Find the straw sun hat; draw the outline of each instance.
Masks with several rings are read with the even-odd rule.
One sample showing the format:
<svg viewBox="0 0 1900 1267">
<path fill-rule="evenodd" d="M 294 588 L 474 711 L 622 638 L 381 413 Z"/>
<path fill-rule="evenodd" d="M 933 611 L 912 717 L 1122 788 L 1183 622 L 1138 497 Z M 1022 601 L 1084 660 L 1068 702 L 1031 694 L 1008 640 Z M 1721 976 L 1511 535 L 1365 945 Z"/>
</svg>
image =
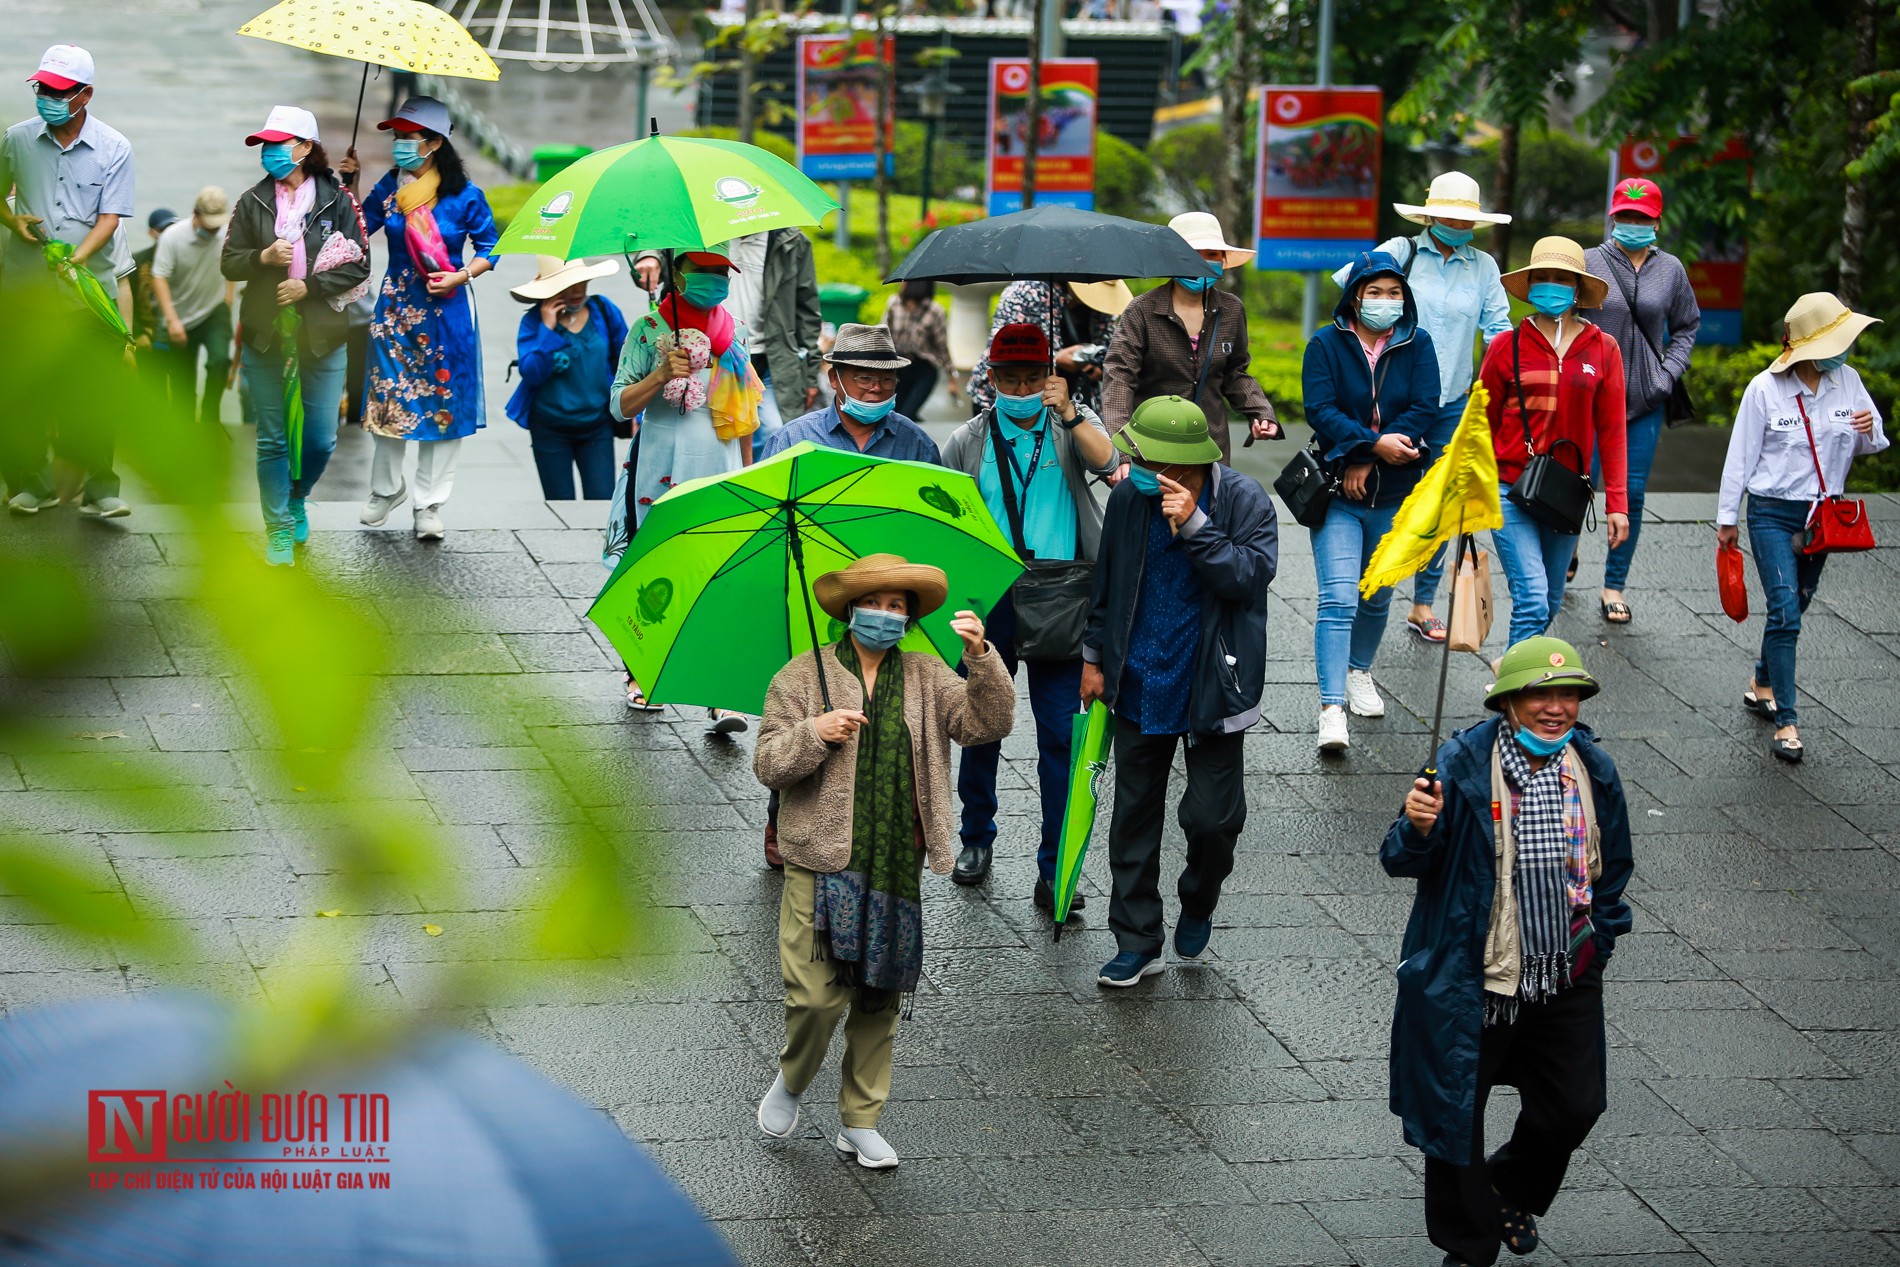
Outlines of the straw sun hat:
<svg viewBox="0 0 1900 1267">
<path fill-rule="evenodd" d="M 1167 226 L 1179 234 L 1191 248 L 1197 251 L 1212 250 L 1224 252 L 1223 266 L 1229 269 L 1242 267 L 1255 258 L 1256 251 L 1228 243 L 1222 226 L 1214 214 L 1203 212 L 1187 212 L 1173 217 Z"/>
<path fill-rule="evenodd" d="M 538 302 L 555 297 L 574 285 L 613 275 L 619 271 L 620 264 L 618 260 L 609 259 L 597 264 L 589 264 L 587 260 L 564 261 L 558 257 L 542 255 L 536 257 L 537 269 L 535 280 L 511 289 L 510 293 L 523 302 Z"/>
<path fill-rule="evenodd" d="M 907 591 L 916 596 L 916 609 L 906 612 L 907 619 L 915 620 L 937 609 L 947 598 L 947 577 L 942 569 L 928 565 L 913 564 L 897 554 L 881 553 L 861 557 L 843 569 L 820 576 L 813 585 L 813 591 L 821 608 L 838 621 L 848 621 L 851 604 L 864 595 L 888 590 Z"/>
<path fill-rule="evenodd" d="M 1600 308 L 1607 293 L 1609 282 L 1590 273 L 1581 246 L 1567 238 L 1553 236 L 1540 239 L 1534 245 L 1528 265 L 1501 276 L 1502 287 L 1511 295 L 1528 302 L 1531 271 L 1549 269 L 1569 271 L 1577 276 L 1576 307 L 1584 309 Z"/>
<path fill-rule="evenodd" d="M 1783 351 L 1769 367 L 1771 371 L 1781 371 L 1800 361 L 1824 360 L 1847 351 L 1860 334 L 1879 319 L 1852 312 L 1831 292 L 1811 292 L 1800 297 L 1785 315 Z"/>
<path fill-rule="evenodd" d="M 1394 208 L 1403 218 L 1424 225 L 1435 219 L 1469 221 L 1479 224 L 1508 224 L 1512 218 L 1509 214 L 1482 211 L 1480 189 L 1476 180 L 1463 173 L 1454 171 L 1441 174 L 1431 182 L 1424 205 L 1395 203 Z"/>
</svg>

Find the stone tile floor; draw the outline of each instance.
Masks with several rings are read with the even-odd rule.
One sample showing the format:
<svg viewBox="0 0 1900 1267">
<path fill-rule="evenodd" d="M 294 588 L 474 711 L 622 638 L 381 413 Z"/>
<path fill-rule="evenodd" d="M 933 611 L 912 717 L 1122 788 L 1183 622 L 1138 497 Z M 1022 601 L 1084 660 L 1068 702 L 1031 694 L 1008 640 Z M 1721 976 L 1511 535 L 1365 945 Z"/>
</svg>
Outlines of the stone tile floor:
<svg viewBox="0 0 1900 1267">
<path fill-rule="evenodd" d="M 364 916 L 363 988 L 391 1001 L 422 996 L 442 961 L 497 953 L 482 934 L 547 874 L 546 824 L 581 815 L 605 829 L 646 891 L 650 953 L 592 981 L 481 1009 L 470 1022 L 609 1113 L 697 1199 L 750 1264 L 1436 1264 L 1422 1233 L 1418 1162 L 1384 1104 L 1391 973 L 1410 888 L 1379 873 L 1375 847 L 1425 747 L 1436 661 L 1393 625 L 1375 672 L 1393 707 L 1383 721 L 1356 721 L 1351 755 L 1322 763 L 1312 749 L 1312 568 L 1304 531 L 1287 533 L 1273 607 L 1266 723 L 1248 738 L 1250 816 L 1208 957 L 1124 993 L 1097 990 L 1093 970 L 1110 955 L 1101 837 L 1085 871 L 1089 921 L 1057 943 L 1031 903 L 1034 753 L 1026 703 L 1005 749 L 999 862 L 984 890 L 927 882 L 927 966 L 884 1125 L 906 1161 L 896 1173 L 865 1173 L 832 1155 L 834 1073 L 811 1090 L 806 1128 L 784 1145 L 761 1142 L 751 1121 L 781 1034 L 774 936 L 779 881 L 759 864 L 764 795 L 750 776 L 749 743 L 710 739 L 693 711 L 627 716 L 611 661 L 579 618 L 596 588 L 599 507 L 474 499 L 441 547 L 354 529 L 351 505 L 321 504 L 309 561 L 401 638 L 402 659 L 385 681 L 362 796 L 442 825 L 462 861 L 467 894 L 450 910 L 428 893 Z M 1586 537 L 1583 578 L 1558 625 L 1606 685 L 1584 711 L 1622 767 L 1637 833 L 1636 924 L 1610 971 L 1611 1108 L 1579 1158 L 1532 1263 L 1729 1264 L 1900 1261 L 1900 934 L 1900 693 L 1890 635 L 1900 630 L 1900 551 L 1833 562 L 1802 639 L 1806 765 L 1773 763 L 1764 726 L 1736 706 L 1760 619 L 1735 627 L 1719 612 L 1710 578 L 1706 497 L 1654 498 L 1627 630 L 1606 630 L 1591 602 L 1602 539 Z M 47 515 L 0 531 L 80 543 L 112 605 L 115 642 L 93 674 L 27 687 L 57 751 L 0 756 L 0 824 L 50 834 L 181 913 L 206 949 L 187 976 L 248 998 L 270 997 L 273 953 L 326 907 L 333 878 L 299 835 L 314 809 L 273 788 L 232 665 L 218 663 L 174 600 L 188 544 L 151 508 L 112 526 Z M 0 897 L 0 1006 L 146 988 L 160 973 L 112 946 L 66 951 L 16 902 Z M 84 800 L 83 789 L 182 771 L 204 794 L 157 820 Z M 1487 672 L 1475 656 L 1455 656 L 1449 696 L 1459 722 L 1474 721 Z M 520 772 L 552 769 L 572 796 L 529 795 Z M 1900 529 L 1900 504 L 1881 499 L 1881 529 Z M 1514 1105 L 1501 1093 L 1491 1115 L 1495 1134 Z"/>
</svg>

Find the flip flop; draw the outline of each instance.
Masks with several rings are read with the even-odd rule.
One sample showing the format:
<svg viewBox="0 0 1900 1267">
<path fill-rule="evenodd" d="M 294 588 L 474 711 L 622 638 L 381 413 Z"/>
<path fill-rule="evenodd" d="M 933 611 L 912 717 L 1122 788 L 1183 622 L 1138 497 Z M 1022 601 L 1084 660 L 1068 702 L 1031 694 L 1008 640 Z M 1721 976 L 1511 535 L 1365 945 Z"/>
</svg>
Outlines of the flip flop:
<svg viewBox="0 0 1900 1267">
<path fill-rule="evenodd" d="M 1600 609 L 1604 619 L 1610 624 L 1627 625 L 1632 621 L 1632 613 L 1627 603 L 1620 601 L 1600 601 Z"/>
<path fill-rule="evenodd" d="M 664 711 L 664 706 L 650 703 L 641 690 L 628 679 L 627 684 L 627 708 L 632 711 L 650 713 L 659 713 Z"/>
<path fill-rule="evenodd" d="M 1421 620 L 1408 619 L 1406 624 L 1409 631 L 1421 641 L 1431 645 L 1439 645 L 1445 642 L 1448 637 L 1448 629 L 1444 622 L 1435 616 Z"/>
<path fill-rule="evenodd" d="M 1571 582 L 1575 580 L 1578 571 L 1579 561 L 1576 555 L 1573 552 L 1573 556 L 1567 567 L 1566 574 L 1566 583 Z"/>
<path fill-rule="evenodd" d="M 748 724 L 744 716 L 738 713 L 713 710 L 709 733 L 717 735 L 729 735 L 746 732 Z"/>
</svg>

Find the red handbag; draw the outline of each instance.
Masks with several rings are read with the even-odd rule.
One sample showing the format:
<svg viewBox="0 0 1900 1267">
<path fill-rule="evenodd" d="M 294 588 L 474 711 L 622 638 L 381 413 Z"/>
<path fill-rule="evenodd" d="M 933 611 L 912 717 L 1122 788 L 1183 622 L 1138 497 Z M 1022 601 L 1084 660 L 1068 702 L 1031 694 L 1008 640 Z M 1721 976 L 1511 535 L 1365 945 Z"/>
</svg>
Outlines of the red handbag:
<svg viewBox="0 0 1900 1267">
<path fill-rule="evenodd" d="M 1737 624 L 1746 621 L 1749 611 L 1745 577 L 1744 555 L 1737 544 L 1718 544 L 1716 562 L 1719 595 L 1724 612 Z"/>
<path fill-rule="evenodd" d="M 1876 547 L 1864 501 L 1827 492 L 1809 419 L 1798 393 L 1795 402 L 1801 414 L 1820 489 L 1820 497 L 1811 512 L 1802 549 L 1803 553 L 1811 555 L 1868 551 Z"/>
</svg>

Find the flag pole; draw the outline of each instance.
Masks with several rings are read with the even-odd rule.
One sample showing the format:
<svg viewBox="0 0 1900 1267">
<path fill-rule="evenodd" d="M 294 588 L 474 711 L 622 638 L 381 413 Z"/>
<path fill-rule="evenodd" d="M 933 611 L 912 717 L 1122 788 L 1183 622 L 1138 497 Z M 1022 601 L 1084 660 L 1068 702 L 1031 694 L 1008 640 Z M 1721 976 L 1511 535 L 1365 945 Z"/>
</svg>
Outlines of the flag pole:
<svg viewBox="0 0 1900 1267">
<path fill-rule="evenodd" d="M 1451 635 L 1449 627 L 1441 651 L 1441 659 L 1430 743 L 1426 764 L 1426 778 L 1435 780 L 1437 773 L 1436 760 L 1442 726 L 1442 717 L 1448 674 Z M 1465 554 L 1468 537 L 1463 531 L 1463 516 L 1461 511 L 1460 531 L 1457 536 L 1457 546 L 1452 566 L 1452 617 L 1456 619 L 1456 586 Z"/>
</svg>

